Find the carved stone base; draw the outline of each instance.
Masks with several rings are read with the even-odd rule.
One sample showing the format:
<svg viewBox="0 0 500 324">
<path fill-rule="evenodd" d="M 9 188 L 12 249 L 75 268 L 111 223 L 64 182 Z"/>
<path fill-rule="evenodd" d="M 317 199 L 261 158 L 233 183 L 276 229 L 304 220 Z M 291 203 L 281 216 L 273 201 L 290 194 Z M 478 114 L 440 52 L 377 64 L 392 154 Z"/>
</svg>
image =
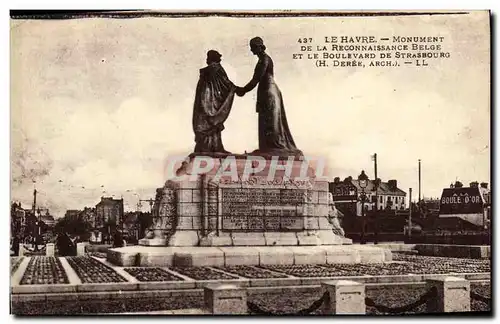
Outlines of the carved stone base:
<svg viewBox="0 0 500 324">
<path fill-rule="evenodd" d="M 165 246 L 167 245 L 167 241 L 166 238 L 154 238 L 150 239 L 144 238 L 139 240 L 139 245 L 144 246 Z"/>
<path fill-rule="evenodd" d="M 214 235 L 215 234 L 210 234 L 207 236 L 200 239 L 200 246 L 232 246 L 233 242 L 231 236 L 227 233 L 222 233 L 218 236 Z"/>
<path fill-rule="evenodd" d="M 121 266 L 163 267 L 192 266 L 227 266 L 244 265 L 297 264 L 332 264 L 381 263 L 391 260 L 391 251 L 381 247 L 366 245 L 325 245 L 321 246 L 267 246 L 195 247 L 159 247 L 133 246 L 108 249 L 107 259 L 110 263 Z"/>
<path fill-rule="evenodd" d="M 308 233 L 297 233 L 298 241 L 298 245 L 340 245 L 345 243 L 346 238 L 339 236 L 335 234 L 330 230 L 318 230 L 316 231 L 312 231 Z M 352 243 L 348 238 L 348 240 Z"/>
<path fill-rule="evenodd" d="M 193 230 L 178 230 L 169 238 L 168 242 L 168 246 L 172 246 L 172 247 L 176 246 L 178 247 L 197 246 L 199 242 L 199 239 L 197 231 Z"/>
<path fill-rule="evenodd" d="M 342 237 L 342 244 L 345 245 L 352 245 L 353 243 L 352 239 L 346 238 L 347 237 Z"/>
<path fill-rule="evenodd" d="M 202 174 L 198 174 L 198 162 L 194 154 L 178 171 L 178 178 L 167 181 L 163 188 L 157 189 L 154 210 L 153 236 L 146 240 L 141 240 L 139 245 L 180 247 L 197 246 L 262 246 L 341 245 L 349 242 L 333 232 L 341 229 L 328 196 L 328 181 L 316 178 L 314 168 L 301 160 L 301 151 L 293 151 L 279 157 L 297 157 L 292 161 L 280 162 L 267 156 L 270 152 L 255 152 L 251 154 L 261 153 L 265 159 L 255 165 L 264 163 L 250 175 L 243 172 L 250 166 L 255 167 L 250 155 L 242 156 L 229 155 L 225 158 L 207 158 L 206 163 L 214 166 Z M 220 175 L 219 170 L 226 170 L 228 165 L 233 171 L 231 175 L 227 174 Z"/>
</svg>

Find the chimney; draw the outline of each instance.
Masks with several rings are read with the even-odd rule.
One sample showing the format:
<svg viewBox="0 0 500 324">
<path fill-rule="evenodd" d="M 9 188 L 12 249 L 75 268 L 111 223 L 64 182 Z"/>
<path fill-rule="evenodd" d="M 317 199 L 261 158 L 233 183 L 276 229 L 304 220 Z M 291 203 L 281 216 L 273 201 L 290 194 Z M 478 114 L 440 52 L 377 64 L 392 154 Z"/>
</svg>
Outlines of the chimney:
<svg viewBox="0 0 500 324">
<path fill-rule="evenodd" d="M 488 183 L 484 182 L 483 182 L 480 184 L 481 188 L 488 189 Z"/>
<path fill-rule="evenodd" d="M 397 189 L 397 180 L 393 180 L 395 179 L 391 180 L 388 180 L 388 185 L 390 189 L 394 191 L 395 190 Z"/>
</svg>

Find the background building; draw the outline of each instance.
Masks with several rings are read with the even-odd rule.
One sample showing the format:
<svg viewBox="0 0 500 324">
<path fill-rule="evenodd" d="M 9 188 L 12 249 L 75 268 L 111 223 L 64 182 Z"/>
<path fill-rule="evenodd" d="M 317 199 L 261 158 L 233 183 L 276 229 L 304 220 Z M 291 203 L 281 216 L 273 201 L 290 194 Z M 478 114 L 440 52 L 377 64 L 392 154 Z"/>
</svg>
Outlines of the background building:
<svg viewBox="0 0 500 324">
<path fill-rule="evenodd" d="M 79 216 L 80 212 L 81 212 L 80 210 L 76 210 L 72 209 L 73 210 L 67 210 L 64 217 L 66 218 L 68 222 L 72 222 L 76 221 Z"/>
<path fill-rule="evenodd" d="M 49 228 L 54 228 L 56 222 L 53 216 L 49 214 L 49 213 L 47 209 L 46 213 L 40 216 L 40 220 Z"/>
<path fill-rule="evenodd" d="M 441 197 L 439 213 L 439 218 L 458 218 L 480 227 L 487 228 L 490 221 L 491 213 L 491 193 L 488 188 L 488 184 L 483 182 L 480 186 L 477 182 L 471 182 L 469 187 L 463 187 L 460 182 L 457 182 L 449 188 L 444 188 Z"/>
<path fill-rule="evenodd" d="M 99 229 L 103 236 L 102 239 L 110 243 L 112 234 L 118 229 L 122 229 L 124 214 L 124 208 L 123 199 L 115 199 L 111 197 L 101 197 L 101 201 L 95 206 L 96 214 L 95 229 Z"/>
<path fill-rule="evenodd" d="M 393 211 L 406 209 L 406 192 L 397 187 L 397 180 L 390 180 L 386 182 L 380 181 L 377 194 L 375 190 L 375 180 L 369 180 L 365 191 L 366 199 L 364 204 L 366 211 L 373 211 L 377 205 L 379 210 L 389 210 Z M 329 189 L 333 196 L 333 199 L 337 208 L 344 213 L 345 216 L 352 215 L 362 216 L 362 205 L 361 196 L 362 190 L 357 179 L 353 179 L 351 176 L 342 181 L 338 178 L 335 178 L 334 182 L 329 183 Z M 378 199 L 378 205 L 376 203 Z"/>
</svg>

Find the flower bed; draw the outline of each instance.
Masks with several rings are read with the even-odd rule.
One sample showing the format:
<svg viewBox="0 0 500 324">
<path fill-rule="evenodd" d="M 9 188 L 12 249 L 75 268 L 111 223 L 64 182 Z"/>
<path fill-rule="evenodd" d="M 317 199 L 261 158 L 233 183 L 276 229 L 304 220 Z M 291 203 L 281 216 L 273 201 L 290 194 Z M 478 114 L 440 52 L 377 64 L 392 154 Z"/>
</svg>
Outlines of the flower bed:
<svg viewBox="0 0 500 324">
<path fill-rule="evenodd" d="M 409 268 L 410 273 L 414 273 L 418 274 L 425 273 L 439 273 L 460 272 L 464 273 L 491 272 L 490 260 L 486 259 L 477 259 L 455 258 L 443 257 L 425 256 L 394 253 L 393 256 L 393 260 L 400 261 L 405 261 Z"/>
<path fill-rule="evenodd" d="M 17 269 L 24 258 L 25 257 L 11 257 L 10 259 L 11 271 L 10 269 L 11 275 L 17 270 Z"/>
<path fill-rule="evenodd" d="M 324 267 L 320 265 L 307 265 L 272 265 L 258 266 L 261 268 L 284 273 L 298 277 L 327 277 L 356 275 L 356 273 L 350 273 L 344 270 L 340 269 Z"/>
<path fill-rule="evenodd" d="M 74 270 L 83 283 L 107 283 L 122 282 L 126 282 L 126 280 L 111 268 L 96 260 L 90 257 L 84 256 L 77 256 L 75 257 L 66 257 L 67 261 Z"/>
<path fill-rule="evenodd" d="M 59 259 L 54 257 L 50 257 L 34 256 L 30 260 L 21 281 L 21 285 L 50 284 L 65 284 L 69 283 L 67 276 L 65 272 Z"/>
<path fill-rule="evenodd" d="M 344 272 L 346 275 L 353 276 L 370 275 L 374 276 L 385 275 L 398 275 L 407 273 L 407 265 L 403 263 L 386 263 L 384 264 L 340 264 L 322 265 L 322 266 L 330 269 L 334 269 L 338 271 Z"/>
<path fill-rule="evenodd" d="M 267 278 L 287 278 L 288 276 L 284 274 L 280 273 L 276 273 L 265 269 L 251 266 L 244 265 L 240 265 L 240 266 L 218 267 L 217 268 L 227 272 L 233 273 L 243 277 L 252 279 Z"/>
<path fill-rule="evenodd" d="M 387 275 L 420 274 L 436 274 L 459 273 L 470 273 L 491 272 L 490 260 L 466 259 L 439 257 L 432 257 L 402 254 L 398 255 L 395 253 L 397 261 L 401 262 L 374 264 L 336 264 L 314 265 L 277 265 L 259 266 L 262 268 L 280 272 L 299 277 L 320 277 L 349 276 L 372 275 L 372 276 Z"/>
<path fill-rule="evenodd" d="M 232 275 L 217 271 L 208 267 L 173 267 L 172 270 L 177 272 L 181 274 L 196 280 L 219 280 L 238 279 L 238 277 Z"/>
<path fill-rule="evenodd" d="M 183 279 L 176 276 L 162 269 L 158 268 L 124 268 L 124 270 L 137 279 L 142 282 L 171 281 L 182 281 Z"/>
</svg>

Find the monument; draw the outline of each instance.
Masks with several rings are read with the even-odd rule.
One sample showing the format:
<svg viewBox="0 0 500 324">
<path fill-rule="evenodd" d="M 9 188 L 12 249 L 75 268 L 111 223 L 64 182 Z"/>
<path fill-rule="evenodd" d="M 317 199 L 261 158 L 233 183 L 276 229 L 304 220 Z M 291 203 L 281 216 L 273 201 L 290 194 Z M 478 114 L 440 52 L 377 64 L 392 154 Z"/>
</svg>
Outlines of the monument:
<svg viewBox="0 0 500 324">
<path fill-rule="evenodd" d="M 183 180 L 168 180 L 163 188 L 158 189 L 154 209 L 154 224 L 146 238 L 140 240 L 140 245 L 153 246 L 221 246 L 330 245 L 350 243 L 348 239 L 334 232 L 335 228 L 329 220 L 331 205 L 328 198 L 328 181 L 315 179 L 314 171 L 305 160 L 300 160 L 290 157 L 285 160 L 278 157 L 270 159 L 254 155 L 227 156 L 219 159 L 211 157 L 193 155 L 178 171 L 178 176 Z M 198 167 L 204 163 L 204 168 Z"/>
<path fill-rule="evenodd" d="M 384 262 L 386 252 L 381 248 L 353 246 L 351 240 L 344 237 L 344 233 L 335 216 L 336 211 L 328 190 L 328 181 L 318 177 L 315 169 L 296 146 L 287 122 L 282 94 L 274 81 L 274 65 L 261 38 L 257 36 L 250 41 L 251 52 L 259 58 L 254 74 L 249 83 L 243 87 L 235 86 L 228 78 L 221 64 L 221 54 L 213 50 L 207 52 L 207 67 L 200 70 L 200 79 L 197 86 L 193 114 L 193 127 L 196 145 L 193 153 L 189 155 L 162 188 L 157 189 L 153 213 L 154 222 L 145 237 L 139 241 L 139 247 L 132 247 L 112 249 L 108 255 L 108 261 L 125 265 L 169 265 L 173 263 L 193 265 L 196 255 L 207 253 L 217 255 L 223 254 L 222 258 L 212 258 L 208 265 L 228 265 L 228 255 L 238 255 L 237 262 L 233 257 L 231 264 L 259 264 L 265 255 L 282 260 L 282 253 L 292 256 L 281 263 L 298 263 L 297 255 L 319 255 L 313 263 L 332 263 L 337 255 L 339 262 L 359 262 L 367 258 L 379 262 Z M 257 101 L 259 148 L 248 154 L 233 154 L 225 150 L 222 143 L 223 124 L 231 109 L 235 94 L 242 96 L 257 87 Z M 179 255 L 191 260 L 186 263 Z M 155 254 L 156 258 L 150 258 L 150 253 Z"/>
</svg>

